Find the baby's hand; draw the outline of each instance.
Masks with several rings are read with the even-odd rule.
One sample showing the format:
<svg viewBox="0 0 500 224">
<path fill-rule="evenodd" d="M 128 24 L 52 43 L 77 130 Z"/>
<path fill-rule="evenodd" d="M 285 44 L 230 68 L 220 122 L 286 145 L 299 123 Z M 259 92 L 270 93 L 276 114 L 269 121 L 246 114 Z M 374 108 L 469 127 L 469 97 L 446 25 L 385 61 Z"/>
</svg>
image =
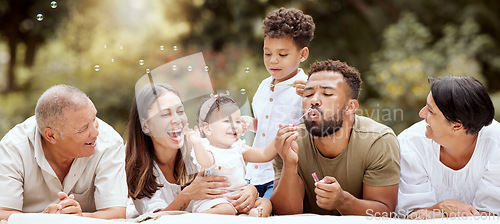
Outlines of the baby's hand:
<svg viewBox="0 0 500 224">
<path fill-rule="evenodd" d="M 201 137 L 199 129 L 196 125 L 194 128 L 194 130 L 188 129 L 186 125 L 186 130 L 185 132 L 188 139 L 188 140 L 192 142 L 192 144 L 197 144 L 201 143 Z"/>
<path fill-rule="evenodd" d="M 254 127 L 254 121 L 255 119 L 249 116 L 241 116 L 241 119 L 243 131 L 242 133 L 249 131 L 255 132 Z"/>
<path fill-rule="evenodd" d="M 303 96 L 304 88 L 305 90 L 306 81 L 304 80 L 297 80 L 293 82 L 293 87 L 296 88 L 296 94 L 302 97 Z"/>
</svg>

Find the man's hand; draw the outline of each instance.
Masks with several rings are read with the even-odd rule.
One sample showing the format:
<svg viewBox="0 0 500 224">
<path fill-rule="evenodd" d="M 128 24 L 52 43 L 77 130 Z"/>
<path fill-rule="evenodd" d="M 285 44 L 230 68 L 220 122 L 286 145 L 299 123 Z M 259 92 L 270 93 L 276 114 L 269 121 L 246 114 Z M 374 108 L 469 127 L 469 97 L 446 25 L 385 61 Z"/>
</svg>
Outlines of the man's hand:
<svg viewBox="0 0 500 224">
<path fill-rule="evenodd" d="M 66 214 L 73 214 L 77 215 L 82 216 L 82 210 L 79 203 L 74 199 L 74 195 L 72 195 L 72 194 L 68 196 L 67 194 L 63 192 L 59 192 L 58 195 L 59 200 L 57 203 L 51 204 L 42 212 L 45 213 L 50 213 L 57 214 L 55 213 Z"/>
<path fill-rule="evenodd" d="M 275 148 L 277 149 L 278 153 L 283 160 L 284 164 L 296 165 L 298 162 L 298 146 L 296 140 L 300 134 L 297 132 L 297 128 L 291 125 L 285 125 L 279 124 L 279 129 L 276 135 L 275 140 Z"/>
<path fill-rule="evenodd" d="M 304 80 L 297 80 L 293 82 L 293 87 L 296 88 L 296 94 L 300 96 L 301 97 L 303 97 L 304 87 L 305 89 L 306 81 Z"/>
<path fill-rule="evenodd" d="M 345 197 L 344 192 L 340 185 L 334 177 L 326 176 L 320 181 L 315 184 L 316 202 L 319 207 L 328 210 L 333 210 L 337 208 L 343 204 Z"/>
</svg>

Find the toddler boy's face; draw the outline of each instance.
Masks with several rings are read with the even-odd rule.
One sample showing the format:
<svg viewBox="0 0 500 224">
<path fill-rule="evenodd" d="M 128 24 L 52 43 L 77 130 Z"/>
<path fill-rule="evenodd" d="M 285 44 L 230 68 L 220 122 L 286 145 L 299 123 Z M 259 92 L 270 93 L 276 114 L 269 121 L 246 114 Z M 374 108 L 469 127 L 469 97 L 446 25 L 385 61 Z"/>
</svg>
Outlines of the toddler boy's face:
<svg viewBox="0 0 500 224">
<path fill-rule="evenodd" d="M 275 84 L 289 79 L 296 75 L 298 72 L 299 65 L 301 61 L 305 60 L 301 52 L 307 48 L 298 49 L 294 43 L 292 38 L 272 38 L 266 37 L 264 40 L 264 48 L 263 46 L 264 54 L 263 58 L 266 68 L 276 81 Z"/>
</svg>

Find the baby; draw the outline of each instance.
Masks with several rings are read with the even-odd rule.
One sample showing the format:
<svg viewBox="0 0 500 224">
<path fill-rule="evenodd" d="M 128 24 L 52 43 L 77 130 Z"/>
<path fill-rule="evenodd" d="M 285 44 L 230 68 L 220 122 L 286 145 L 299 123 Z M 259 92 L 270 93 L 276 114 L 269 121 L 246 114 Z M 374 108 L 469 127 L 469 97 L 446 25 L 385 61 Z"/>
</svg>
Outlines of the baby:
<svg viewBox="0 0 500 224">
<path fill-rule="evenodd" d="M 273 143 L 269 144 L 264 150 L 247 146 L 240 138 L 243 131 L 241 113 L 237 104 L 231 97 L 222 94 L 218 94 L 205 100 L 200 107 L 198 113 L 198 118 L 201 134 L 196 126 L 193 131 L 188 132 L 188 136 L 192 143 L 196 159 L 201 167 L 205 169 L 205 175 L 213 175 L 226 176 L 231 185 L 227 189 L 229 195 L 240 191 L 247 185 L 245 178 L 245 162 L 266 162 L 271 160 L 278 154 Z M 193 212 L 198 212 L 220 214 L 229 214 L 234 215 L 238 213 L 227 198 L 224 197 L 220 198 L 195 201 L 193 207 Z M 254 206 L 246 210 L 249 216 L 265 217 L 269 216 L 272 211 L 272 206 L 270 200 L 266 198 L 257 198 Z"/>
</svg>

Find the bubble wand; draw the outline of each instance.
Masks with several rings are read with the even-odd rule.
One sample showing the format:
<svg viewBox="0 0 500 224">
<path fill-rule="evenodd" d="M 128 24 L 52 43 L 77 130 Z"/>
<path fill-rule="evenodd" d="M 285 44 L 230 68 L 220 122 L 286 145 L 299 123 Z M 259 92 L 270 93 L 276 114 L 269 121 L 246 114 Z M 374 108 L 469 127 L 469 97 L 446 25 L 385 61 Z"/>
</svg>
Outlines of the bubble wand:
<svg viewBox="0 0 500 224">
<path fill-rule="evenodd" d="M 293 123 L 292 125 L 294 126 L 305 116 L 312 110 L 312 108 L 308 108 L 308 110 L 298 119 L 294 122 Z"/>
<path fill-rule="evenodd" d="M 271 88 L 277 86 L 293 86 L 293 84 L 288 84 L 283 83 L 279 84 L 269 84 L 270 89 Z"/>
</svg>

